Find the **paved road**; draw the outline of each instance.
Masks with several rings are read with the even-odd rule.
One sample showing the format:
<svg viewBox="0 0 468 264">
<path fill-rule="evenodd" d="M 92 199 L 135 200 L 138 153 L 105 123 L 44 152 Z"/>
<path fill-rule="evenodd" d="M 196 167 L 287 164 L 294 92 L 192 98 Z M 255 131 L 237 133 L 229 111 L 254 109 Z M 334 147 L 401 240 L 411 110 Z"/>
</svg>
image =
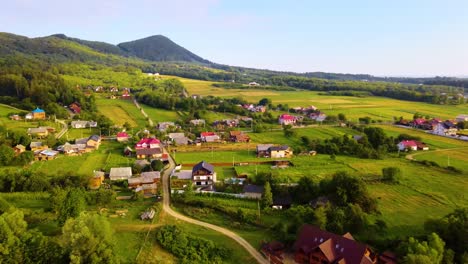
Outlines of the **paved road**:
<svg viewBox="0 0 468 264">
<path fill-rule="evenodd" d="M 176 218 L 189 223 L 205 227 L 214 230 L 223 234 L 231 238 L 247 250 L 252 257 L 256 259 L 258 263 L 265 264 L 269 263 L 261 254 L 244 239 L 235 233 L 227 229 L 211 224 L 190 218 L 175 211 L 170 207 L 169 179 L 171 171 L 175 168 L 175 164 L 171 156 L 169 156 L 169 160 L 170 164 L 169 168 L 164 172 L 163 177 L 163 210 L 170 215 Z M 167 153 L 165 149 L 164 152 Z"/>
</svg>

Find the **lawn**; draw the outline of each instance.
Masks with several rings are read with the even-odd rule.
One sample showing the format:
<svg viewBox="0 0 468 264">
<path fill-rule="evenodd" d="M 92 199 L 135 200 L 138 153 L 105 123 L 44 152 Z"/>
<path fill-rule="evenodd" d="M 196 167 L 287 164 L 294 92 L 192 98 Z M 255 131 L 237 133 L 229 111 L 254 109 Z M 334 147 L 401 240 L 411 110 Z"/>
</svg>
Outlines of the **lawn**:
<svg viewBox="0 0 468 264">
<path fill-rule="evenodd" d="M 137 127 L 144 128 L 147 124 L 146 120 L 140 111 L 136 107 L 131 100 L 112 99 L 108 99 L 103 97 L 96 97 L 96 102 L 99 112 L 106 116 L 113 121 L 116 125 L 121 126 L 126 123 L 130 124 L 133 127 Z"/>
<path fill-rule="evenodd" d="M 468 174 L 468 147 L 460 149 L 461 148 L 437 151 L 425 152 L 421 152 L 413 154 L 413 158 L 416 160 L 426 160 L 433 161 L 442 166 L 452 166 L 463 171 Z"/>
<path fill-rule="evenodd" d="M 9 106 L 8 105 L 0 104 L 0 126 L 5 126 L 8 130 L 13 131 L 22 131 L 26 132 L 26 129 L 41 126 L 50 126 L 56 128 L 58 132 L 62 128 L 60 124 L 55 122 L 46 120 L 40 121 L 21 120 L 17 121 L 9 119 L 9 115 L 12 113 L 16 114 L 19 113 L 24 113 L 28 111 L 26 111 Z"/>
<path fill-rule="evenodd" d="M 244 162 L 249 161 L 255 161 L 257 160 L 254 149 L 255 145 L 251 144 L 251 148 L 253 148 L 249 151 L 245 150 L 233 151 L 220 151 L 188 152 L 177 152 L 173 155 L 177 163 L 184 164 L 194 164 L 199 162 L 203 160 L 207 162 L 232 163 Z"/>
<path fill-rule="evenodd" d="M 76 139 L 88 137 L 92 135 L 100 135 L 100 130 L 97 128 L 87 128 L 81 129 L 69 128 L 67 132 L 63 136 L 63 138 L 67 140 L 67 141 Z"/>
</svg>

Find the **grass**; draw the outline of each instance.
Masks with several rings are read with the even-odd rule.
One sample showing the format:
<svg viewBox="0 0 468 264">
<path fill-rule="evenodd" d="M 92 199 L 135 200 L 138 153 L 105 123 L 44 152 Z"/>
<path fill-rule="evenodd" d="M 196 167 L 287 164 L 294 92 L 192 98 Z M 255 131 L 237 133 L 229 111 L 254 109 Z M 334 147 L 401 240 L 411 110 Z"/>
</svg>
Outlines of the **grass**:
<svg viewBox="0 0 468 264">
<path fill-rule="evenodd" d="M 244 150 L 236 151 L 216 151 L 210 152 L 212 151 L 200 152 L 179 152 L 175 154 L 175 158 L 177 163 L 184 164 L 192 164 L 197 163 L 203 160 L 207 162 L 235 163 L 249 161 L 256 161 L 255 151 L 254 149 L 254 145 L 251 144 L 252 150 L 248 151 Z"/>
<path fill-rule="evenodd" d="M 461 149 L 453 149 L 440 151 L 422 152 L 417 153 L 413 154 L 413 158 L 417 160 L 426 160 L 433 161 L 442 166 L 452 166 L 463 171 L 464 173 L 468 173 L 468 148 Z"/>
<path fill-rule="evenodd" d="M 271 99 L 274 104 L 288 104 L 290 107 L 314 105 L 328 114 L 336 115 L 343 112 L 351 120 L 356 121 L 360 117 L 368 116 L 376 120 L 382 120 L 391 121 L 395 117 L 412 118 L 416 112 L 426 115 L 437 117 L 444 119 L 451 119 L 459 114 L 468 112 L 468 105 L 438 105 L 419 102 L 404 101 L 382 97 L 376 97 L 372 96 L 366 97 L 320 95 L 319 92 L 299 90 L 295 91 L 284 91 L 231 89 L 218 88 L 211 85 L 215 82 L 194 80 L 176 77 L 182 81 L 190 94 L 209 95 L 218 96 L 227 98 L 236 97 L 241 97 L 252 103 L 256 103 L 263 98 L 267 97 Z"/>
<path fill-rule="evenodd" d="M 153 121 L 157 123 L 158 122 L 171 121 L 173 122 L 180 118 L 176 111 L 171 111 L 162 109 L 154 108 L 153 107 L 142 104 L 139 105 Z"/>
<path fill-rule="evenodd" d="M 31 121 L 21 120 L 17 121 L 9 119 L 9 115 L 12 113 L 16 114 L 19 113 L 26 113 L 27 111 L 12 107 L 4 104 L 0 104 L 0 126 L 4 126 L 7 129 L 11 131 L 25 131 L 29 128 L 41 126 L 50 126 L 56 128 L 57 131 L 61 131 L 62 126 L 58 123 L 46 120 L 40 121 Z"/>
<path fill-rule="evenodd" d="M 67 132 L 67 133 L 64 134 L 63 138 L 68 139 L 66 140 L 71 140 L 75 139 L 88 137 L 92 135 L 99 135 L 100 133 L 99 129 L 97 128 L 85 128 L 81 129 L 69 128 Z"/>
<path fill-rule="evenodd" d="M 144 128 L 147 124 L 146 120 L 140 111 L 136 107 L 131 100 L 112 99 L 108 99 L 103 97 L 96 97 L 96 102 L 99 112 L 106 116 L 113 121 L 116 125 L 121 126 L 126 123 L 130 124 L 133 127 L 137 127 Z"/>
</svg>

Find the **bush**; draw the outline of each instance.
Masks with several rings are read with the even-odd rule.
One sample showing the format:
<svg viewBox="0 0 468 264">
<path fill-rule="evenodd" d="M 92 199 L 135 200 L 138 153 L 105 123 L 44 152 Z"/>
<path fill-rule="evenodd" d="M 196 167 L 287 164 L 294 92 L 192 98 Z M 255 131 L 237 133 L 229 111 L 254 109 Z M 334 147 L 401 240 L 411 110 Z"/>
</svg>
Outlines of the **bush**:
<svg viewBox="0 0 468 264">
<path fill-rule="evenodd" d="M 399 168 L 395 167 L 386 167 L 382 169 L 382 180 L 387 182 L 392 183 L 398 184 L 400 181 L 401 174 L 401 170 Z"/>
</svg>

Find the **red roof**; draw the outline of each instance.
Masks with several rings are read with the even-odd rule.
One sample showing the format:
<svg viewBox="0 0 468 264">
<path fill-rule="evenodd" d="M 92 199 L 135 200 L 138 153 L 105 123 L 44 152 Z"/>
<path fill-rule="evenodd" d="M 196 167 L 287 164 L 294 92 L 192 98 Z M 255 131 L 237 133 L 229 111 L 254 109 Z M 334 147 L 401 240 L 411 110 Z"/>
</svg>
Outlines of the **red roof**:
<svg viewBox="0 0 468 264">
<path fill-rule="evenodd" d="M 304 225 L 301 229 L 299 236 L 294 245 L 294 251 L 301 251 L 307 255 L 318 249 L 323 253 L 330 263 L 341 263 L 341 260 L 348 264 L 373 263 L 366 255 L 368 248 L 366 245 L 349 238 L 328 232 L 311 225 Z"/>
<path fill-rule="evenodd" d="M 294 120 L 297 118 L 293 116 L 288 114 L 282 114 L 280 117 L 280 119 L 287 120 Z"/>
<path fill-rule="evenodd" d="M 416 141 L 412 140 L 406 140 L 399 142 L 403 144 L 403 146 L 408 147 L 417 147 L 417 145 Z"/>
<path fill-rule="evenodd" d="M 426 120 L 422 118 L 418 118 L 414 120 L 414 124 L 415 123 L 418 125 L 424 124 L 426 121 Z"/>
<path fill-rule="evenodd" d="M 214 132 L 202 132 L 201 135 L 201 137 L 214 136 L 217 134 Z"/>
<path fill-rule="evenodd" d="M 135 147 L 138 148 L 142 148 L 146 147 L 149 148 L 151 144 L 160 144 L 160 141 L 158 139 L 154 138 L 143 138 L 137 143 Z"/>
<path fill-rule="evenodd" d="M 118 134 L 117 132 L 117 137 L 120 138 L 127 138 L 130 136 L 125 132 L 119 132 Z"/>
</svg>

